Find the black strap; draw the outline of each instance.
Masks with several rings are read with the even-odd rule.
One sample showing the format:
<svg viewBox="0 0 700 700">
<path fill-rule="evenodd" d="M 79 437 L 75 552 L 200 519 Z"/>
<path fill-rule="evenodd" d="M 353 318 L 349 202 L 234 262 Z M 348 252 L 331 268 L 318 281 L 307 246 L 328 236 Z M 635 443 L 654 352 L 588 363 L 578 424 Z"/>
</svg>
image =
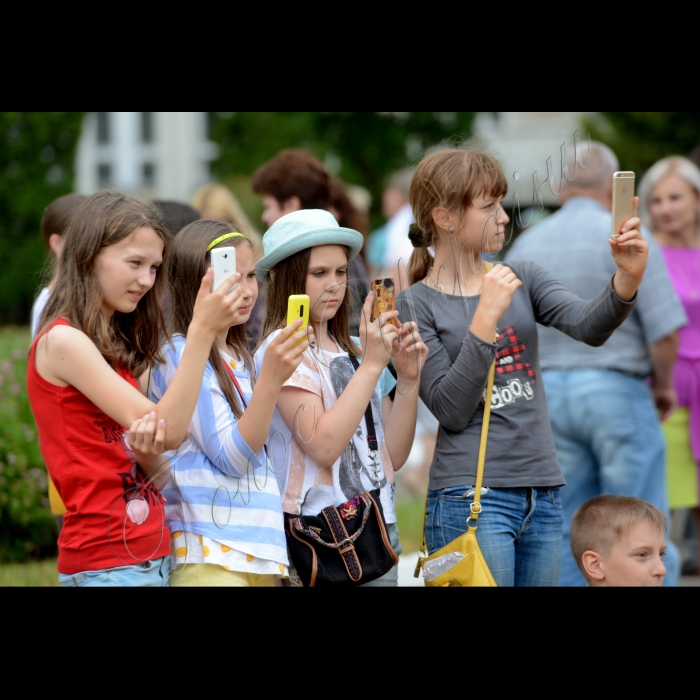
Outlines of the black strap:
<svg viewBox="0 0 700 700">
<path fill-rule="evenodd" d="M 371 398 L 365 413 L 365 417 L 367 426 L 367 436 L 369 450 L 376 453 L 378 450 L 378 443 L 376 434 L 371 401 Z M 350 354 L 347 354 L 353 366 L 355 371 L 357 371 L 359 367 L 359 363 L 356 357 Z"/>
</svg>

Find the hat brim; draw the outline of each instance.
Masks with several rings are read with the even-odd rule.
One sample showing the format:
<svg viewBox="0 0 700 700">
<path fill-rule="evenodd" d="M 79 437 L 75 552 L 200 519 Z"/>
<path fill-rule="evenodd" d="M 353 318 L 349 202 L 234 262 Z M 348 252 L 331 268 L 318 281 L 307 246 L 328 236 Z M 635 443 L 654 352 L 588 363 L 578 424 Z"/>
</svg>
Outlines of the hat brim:
<svg viewBox="0 0 700 700">
<path fill-rule="evenodd" d="M 338 227 L 336 228 L 318 229 L 288 241 L 284 243 L 269 254 L 260 259 L 256 264 L 256 276 L 261 281 L 265 281 L 270 270 L 287 258 L 306 249 L 326 245 L 339 245 L 349 247 L 349 260 L 353 259 L 359 255 L 364 244 L 364 237 L 358 232 L 349 228 Z"/>
</svg>

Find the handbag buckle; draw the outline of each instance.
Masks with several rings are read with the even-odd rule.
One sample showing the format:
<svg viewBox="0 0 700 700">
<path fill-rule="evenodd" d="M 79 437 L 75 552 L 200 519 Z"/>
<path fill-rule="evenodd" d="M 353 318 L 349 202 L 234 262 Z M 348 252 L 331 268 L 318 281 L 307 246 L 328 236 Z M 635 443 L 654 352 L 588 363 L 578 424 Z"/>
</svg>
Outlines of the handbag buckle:
<svg viewBox="0 0 700 700">
<path fill-rule="evenodd" d="M 478 503 L 474 503 L 474 502 L 470 504 L 470 509 L 471 515 L 475 515 L 477 516 L 481 514 L 482 512 L 482 507 L 480 502 Z"/>
<path fill-rule="evenodd" d="M 338 553 L 342 556 L 350 551 L 354 550 L 354 546 L 350 539 L 346 539 L 338 545 Z"/>
</svg>

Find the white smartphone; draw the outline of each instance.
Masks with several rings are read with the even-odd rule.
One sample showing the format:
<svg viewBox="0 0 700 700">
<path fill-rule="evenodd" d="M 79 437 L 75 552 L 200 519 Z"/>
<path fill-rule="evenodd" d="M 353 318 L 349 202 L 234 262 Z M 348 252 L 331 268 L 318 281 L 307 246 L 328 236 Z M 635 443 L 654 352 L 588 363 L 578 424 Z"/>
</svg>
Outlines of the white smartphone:
<svg viewBox="0 0 700 700">
<path fill-rule="evenodd" d="M 216 291 L 227 279 L 236 273 L 236 252 L 234 247 L 224 247 L 215 249 L 211 251 L 211 266 L 214 271 L 214 278 L 212 291 Z M 231 291 L 228 289 L 227 294 Z"/>
<path fill-rule="evenodd" d="M 612 238 L 616 240 L 620 235 L 620 231 L 625 222 L 634 217 L 634 206 L 633 202 L 635 191 L 635 173 L 627 171 L 625 172 L 615 172 L 613 175 L 613 197 L 612 220 Z"/>
</svg>

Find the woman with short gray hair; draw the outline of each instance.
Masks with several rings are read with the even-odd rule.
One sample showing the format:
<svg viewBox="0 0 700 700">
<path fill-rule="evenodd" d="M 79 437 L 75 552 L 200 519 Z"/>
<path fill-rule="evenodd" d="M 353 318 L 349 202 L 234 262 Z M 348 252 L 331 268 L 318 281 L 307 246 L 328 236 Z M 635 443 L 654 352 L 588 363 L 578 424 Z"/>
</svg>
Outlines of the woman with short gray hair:
<svg viewBox="0 0 700 700">
<path fill-rule="evenodd" d="M 652 231 L 663 252 L 672 282 L 684 306 L 689 322 L 680 332 L 678 356 L 674 376 L 679 408 L 663 425 L 667 443 L 667 472 L 670 506 L 672 510 L 691 508 L 700 529 L 700 501 L 698 471 L 700 463 L 700 170 L 688 159 L 677 155 L 660 160 L 647 173 L 639 186 L 643 221 Z"/>
</svg>

